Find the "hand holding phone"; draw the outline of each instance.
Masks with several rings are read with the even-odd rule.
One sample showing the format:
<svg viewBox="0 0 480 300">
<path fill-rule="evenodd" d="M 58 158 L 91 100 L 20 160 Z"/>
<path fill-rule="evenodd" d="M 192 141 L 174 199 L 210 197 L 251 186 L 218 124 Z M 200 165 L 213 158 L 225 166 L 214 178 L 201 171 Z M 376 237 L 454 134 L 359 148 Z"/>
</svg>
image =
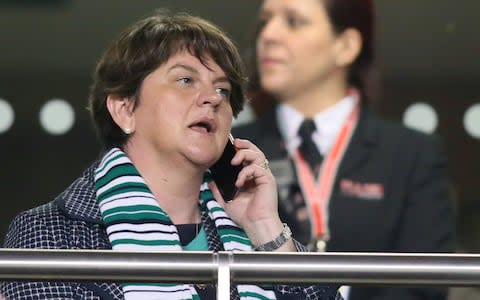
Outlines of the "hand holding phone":
<svg viewBox="0 0 480 300">
<path fill-rule="evenodd" d="M 236 152 L 234 144 L 234 137 L 229 133 L 229 140 L 226 145 L 225 149 L 222 155 L 218 161 L 214 165 L 210 167 L 210 170 L 217 186 L 223 198 L 227 202 L 232 201 L 238 191 L 238 189 L 235 185 L 236 180 L 238 175 L 242 168 L 242 165 L 236 166 L 232 165 L 231 162 Z"/>
</svg>

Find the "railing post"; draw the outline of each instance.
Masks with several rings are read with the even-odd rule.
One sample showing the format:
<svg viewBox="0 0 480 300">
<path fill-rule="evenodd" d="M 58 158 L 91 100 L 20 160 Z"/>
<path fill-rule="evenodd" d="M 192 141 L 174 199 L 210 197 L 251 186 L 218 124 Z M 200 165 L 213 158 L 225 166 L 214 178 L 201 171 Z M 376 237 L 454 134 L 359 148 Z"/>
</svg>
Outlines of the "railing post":
<svg viewBox="0 0 480 300">
<path fill-rule="evenodd" d="M 230 268 L 231 257 L 232 253 L 230 252 L 220 252 L 216 254 L 218 260 L 217 283 L 217 300 L 229 300 L 230 298 L 231 273 Z"/>
</svg>

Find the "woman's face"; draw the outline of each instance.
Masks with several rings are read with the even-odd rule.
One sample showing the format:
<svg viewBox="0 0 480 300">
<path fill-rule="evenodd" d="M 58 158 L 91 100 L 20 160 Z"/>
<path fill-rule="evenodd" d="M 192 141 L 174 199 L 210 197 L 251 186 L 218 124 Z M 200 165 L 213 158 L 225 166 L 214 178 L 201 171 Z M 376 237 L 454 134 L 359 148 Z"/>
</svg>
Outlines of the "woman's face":
<svg viewBox="0 0 480 300">
<path fill-rule="evenodd" d="M 337 67 L 335 60 L 337 37 L 330 22 L 322 0 L 264 0 L 259 15 L 260 30 L 257 40 L 257 62 L 261 84 L 264 89 L 282 100 L 282 98 L 294 97 L 300 93 L 307 92 L 318 84 L 327 80 Z"/>
<path fill-rule="evenodd" d="M 128 143 L 133 147 L 142 147 L 143 152 L 167 158 L 172 162 L 190 162 L 205 169 L 219 158 L 224 148 L 231 128 L 232 116 L 232 110 L 229 100 L 231 85 L 223 70 L 208 55 L 205 61 L 207 66 L 203 65 L 197 58 L 186 51 L 182 51 L 173 56 L 166 62 L 145 78 L 140 89 L 139 104 L 133 113 L 135 121 L 135 131 Z"/>
</svg>

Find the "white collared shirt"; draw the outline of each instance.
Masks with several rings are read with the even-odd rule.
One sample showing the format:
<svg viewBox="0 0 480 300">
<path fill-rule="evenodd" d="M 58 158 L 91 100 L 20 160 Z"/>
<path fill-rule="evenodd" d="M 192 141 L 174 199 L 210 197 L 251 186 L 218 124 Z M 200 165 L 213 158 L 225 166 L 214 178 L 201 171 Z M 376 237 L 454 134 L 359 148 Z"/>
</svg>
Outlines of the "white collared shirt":
<svg viewBox="0 0 480 300">
<path fill-rule="evenodd" d="M 313 119 L 317 129 L 312 135 L 312 139 L 323 156 L 325 157 L 333 146 L 344 123 L 355 107 L 356 102 L 355 95 L 350 94 L 336 103 L 331 107 L 315 115 Z M 297 134 L 300 126 L 304 119 L 304 115 L 287 104 L 280 104 L 276 111 L 278 127 L 282 136 L 290 156 L 295 157 L 295 152 L 301 142 L 301 138 Z M 340 286 L 340 292 L 345 300 L 348 300 L 351 286 Z"/>
<path fill-rule="evenodd" d="M 315 115 L 313 119 L 317 129 L 312 135 L 312 139 L 323 156 L 327 155 L 332 147 L 345 121 L 350 113 L 354 109 L 355 103 L 355 96 L 348 95 L 327 109 Z M 298 130 L 304 119 L 303 114 L 286 104 L 280 104 L 277 108 L 276 113 L 277 117 L 278 127 L 285 143 L 289 154 L 293 157 L 297 148 L 301 144 L 301 139 L 298 135 Z"/>
</svg>

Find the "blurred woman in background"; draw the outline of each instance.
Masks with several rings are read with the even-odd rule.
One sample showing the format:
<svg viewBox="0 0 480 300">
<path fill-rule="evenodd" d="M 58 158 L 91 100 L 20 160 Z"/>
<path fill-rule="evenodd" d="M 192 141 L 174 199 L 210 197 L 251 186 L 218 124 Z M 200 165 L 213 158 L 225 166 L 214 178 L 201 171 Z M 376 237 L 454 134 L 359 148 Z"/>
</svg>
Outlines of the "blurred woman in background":
<svg viewBox="0 0 480 300">
<path fill-rule="evenodd" d="M 280 217 L 291 226 L 295 236 L 316 251 L 415 252 L 449 252 L 454 250 L 454 223 L 448 188 L 446 157 L 436 137 L 419 133 L 381 119 L 369 110 L 369 76 L 374 60 L 374 6 L 372 0 L 264 0 L 260 9 L 256 34 L 255 56 L 250 93 L 254 106 L 263 106 L 271 100 L 275 103 L 274 107 L 262 113 L 254 123 L 234 128 L 236 136 L 251 139 L 269 157 L 272 170 L 277 179 L 279 195 Z M 349 300 L 437 300 L 446 298 L 446 289 L 428 288 L 354 287 L 349 292 Z"/>
</svg>

